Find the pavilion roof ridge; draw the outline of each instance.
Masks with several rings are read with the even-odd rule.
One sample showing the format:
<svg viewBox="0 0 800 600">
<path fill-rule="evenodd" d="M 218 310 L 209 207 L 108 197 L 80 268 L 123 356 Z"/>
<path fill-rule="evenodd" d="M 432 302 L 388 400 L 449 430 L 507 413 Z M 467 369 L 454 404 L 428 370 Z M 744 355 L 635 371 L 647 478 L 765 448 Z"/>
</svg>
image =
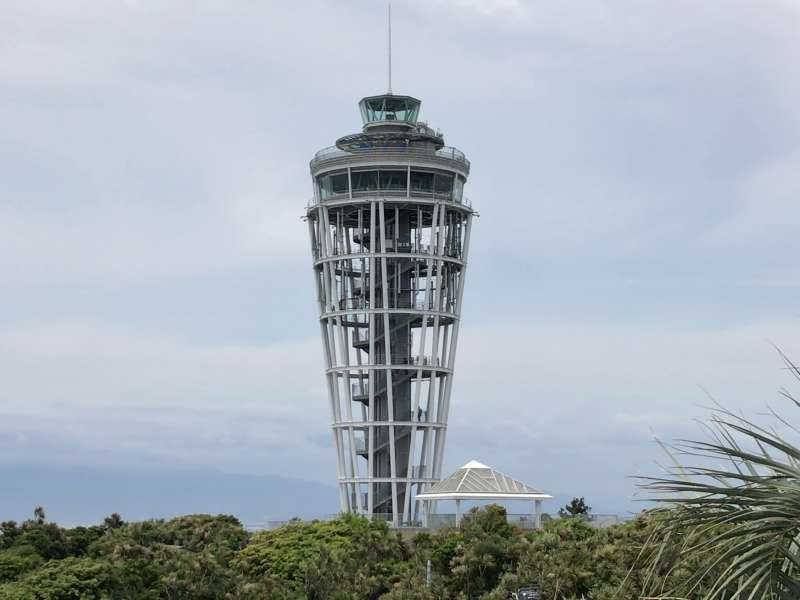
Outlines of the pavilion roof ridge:
<svg viewBox="0 0 800 600">
<path fill-rule="evenodd" d="M 448 499 L 469 498 L 478 499 L 482 498 L 511 499 L 546 499 L 552 497 L 539 489 L 515 479 L 476 460 L 471 460 L 453 473 L 430 487 L 423 493 L 418 495 L 418 499 Z"/>
<path fill-rule="evenodd" d="M 458 470 L 465 469 L 479 468 L 484 469 L 490 469 L 492 468 L 474 459 L 472 459 Z"/>
</svg>

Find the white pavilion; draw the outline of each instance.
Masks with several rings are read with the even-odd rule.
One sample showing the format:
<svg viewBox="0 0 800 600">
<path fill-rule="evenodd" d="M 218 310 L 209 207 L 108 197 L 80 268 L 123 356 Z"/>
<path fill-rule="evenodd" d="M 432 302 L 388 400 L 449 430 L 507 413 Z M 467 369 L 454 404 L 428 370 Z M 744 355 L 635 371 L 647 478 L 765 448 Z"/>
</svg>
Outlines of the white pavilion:
<svg viewBox="0 0 800 600">
<path fill-rule="evenodd" d="M 429 516 L 434 512 L 437 501 L 454 500 L 456 505 L 456 525 L 461 523 L 461 500 L 519 500 L 533 502 L 532 513 L 536 528 L 541 527 L 541 501 L 553 498 L 544 492 L 501 473 L 475 460 L 471 460 L 452 474 L 416 496 L 418 500 L 423 502 L 423 526 L 427 527 Z"/>
</svg>

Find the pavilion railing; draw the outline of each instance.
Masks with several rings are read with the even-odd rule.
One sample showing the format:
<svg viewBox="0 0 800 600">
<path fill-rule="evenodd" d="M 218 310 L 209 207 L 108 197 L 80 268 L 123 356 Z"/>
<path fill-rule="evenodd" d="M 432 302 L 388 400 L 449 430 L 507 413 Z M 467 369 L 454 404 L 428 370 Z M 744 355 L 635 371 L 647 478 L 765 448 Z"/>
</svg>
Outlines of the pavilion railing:
<svg viewBox="0 0 800 600">
<path fill-rule="evenodd" d="M 340 515 L 326 515 L 316 519 L 302 519 L 265 521 L 245 524 L 247 530 L 254 531 L 277 528 L 289 525 L 295 522 L 328 521 L 336 518 Z M 435 530 L 456 526 L 456 515 L 452 513 L 434 513 L 428 516 L 427 529 Z M 613 514 L 598 514 L 590 516 L 586 521 L 594 527 L 601 528 L 623 523 L 632 518 Z M 535 529 L 535 516 L 531 514 L 525 514 L 509 513 L 506 520 L 511 524 L 525 530 Z M 411 521 L 399 523 L 401 527 L 422 527 L 422 518 L 421 514 Z M 372 519 L 392 522 L 392 514 L 373 514 Z M 543 524 L 559 517 L 551 517 L 546 513 L 541 516 Z M 364 507 L 367 501 L 366 493 L 362 499 Z M 462 520 L 467 518 L 467 513 L 462 513 Z"/>
</svg>

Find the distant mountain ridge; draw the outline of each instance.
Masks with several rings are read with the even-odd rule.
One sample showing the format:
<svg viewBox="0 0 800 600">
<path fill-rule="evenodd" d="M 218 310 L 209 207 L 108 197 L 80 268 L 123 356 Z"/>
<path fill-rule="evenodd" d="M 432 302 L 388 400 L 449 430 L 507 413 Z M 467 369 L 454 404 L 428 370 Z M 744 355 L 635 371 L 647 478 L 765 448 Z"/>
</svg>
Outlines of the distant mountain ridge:
<svg viewBox="0 0 800 600">
<path fill-rule="evenodd" d="M 86 525 L 99 523 L 112 512 L 119 512 L 125 520 L 133 521 L 154 518 L 166 518 L 193 513 L 230 514 L 236 516 L 244 525 L 259 525 L 271 520 L 284 520 L 294 517 L 307 518 L 327 516 L 336 513 L 339 505 L 338 491 L 332 485 L 275 476 L 240 475 L 208 470 L 189 470 L 149 471 L 125 469 L 0 465 L 0 521 L 13 519 L 19 521 L 30 518 L 36 505 L 45 507 L 48 519 L 66 526 Z"/>
<path fill-rule="evenodd" d="M 176 470 L 150 471 L 126 469 L 36 466 L 0 466 L 0 519 L 21 521 L 31 517 L 34 508 L 39 505 L 45 508 L 48 519 L 65 526 L 98 524 L 113 511 L 119 513 L 127 521 L 172 517 L 194 513 L 225 514 L 235 515 L 246 527 L 261 527 L 270 521 L 283 521 L 295 517 L 305 519 L 330 517 L 339 511 L 339 496 L 335 485 L 267 475 L 263 476 L 233 474 L 210 470 Z M 552 500 L 545 502 L 544 511 L 553 515 L 571 499 L 572 495 L 555 493 Z M 593 502 L 590 496 L 586 500 L 595 506 L 595 512 L 611 512 L 623 517 L 632 514 L 624 509 L 610 510 L 601 505 L 615 506 L 612 502 Z M 533 508 L 525 503 L 511 502 L 506 504 L 510 513 L 528 512 Z M 441 503 L 440 512 L 453 512 L 452 503 Z M 463 510 L 481 503 L 466 502 Z"/>
</svg>

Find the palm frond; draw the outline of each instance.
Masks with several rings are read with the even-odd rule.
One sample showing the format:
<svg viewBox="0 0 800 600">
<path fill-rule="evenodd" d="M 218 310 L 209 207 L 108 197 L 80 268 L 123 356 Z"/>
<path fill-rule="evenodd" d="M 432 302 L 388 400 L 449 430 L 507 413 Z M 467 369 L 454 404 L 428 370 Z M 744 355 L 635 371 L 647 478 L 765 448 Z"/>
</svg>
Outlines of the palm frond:
<svg viewBox="0 0 800 600">
<path fill-rule="evenodd" d="M 691 598 L 699 600 L 797 600 L 800 596 L 800 448 L 796 442 L 784 438 L 775 427 L 762 426 L 717 404 L 704 428 L 708 436 L 706 441 L 681 440 L 671 448 L 659 441 L 674 465 L 662 477 L 644 478 L 640 486 L 665 507 L 654 512 L 660 516 L 646 559 L 648 572 L 644 592 L 647 598 Z M 799 430 L 770 408 L 779 425 L 796 434 Z M 800 369 L 781 352 L 782 359 L 793 376 L 800 380 Z M 790 393 L 782 391 L 798 408 L 800 404 Z"/>
</svg>

